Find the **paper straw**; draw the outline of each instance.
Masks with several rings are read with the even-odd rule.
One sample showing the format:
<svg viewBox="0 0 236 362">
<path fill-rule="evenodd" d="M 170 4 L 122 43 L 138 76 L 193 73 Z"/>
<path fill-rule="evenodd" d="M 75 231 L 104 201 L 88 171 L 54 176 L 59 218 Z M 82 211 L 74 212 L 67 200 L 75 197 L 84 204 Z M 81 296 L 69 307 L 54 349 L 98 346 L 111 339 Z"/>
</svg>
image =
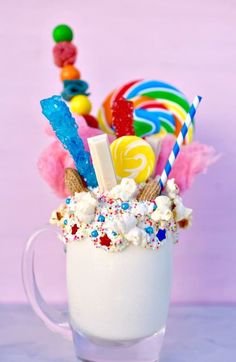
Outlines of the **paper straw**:
<svg viewBox="0 0 236 362">
<path fill-rule="evenodd" d="M 159 181 L 161 188 L 162 189 L 163 189 L 166 183 L 168 176 L 169 175 L 171 171 L 175 161 L 179 153 L 181 147 L 183 143 L 184 139 L 193 120 L 198 106 L 201 101 L 202 97 L 198 96 L 197 95 L 194 99 L 192 104 L 186 117 L 186 119 L 179 133 L 175 143 L 169 157 L 164 169 L 162 173 Z"/>
<path fill-rule="evenodd" d="M 110 148 L 107 134 L 97 136 L 88 138 L 88 143 L 96 175 L 100 192 L 108 191 L 112 188 L 117 184 L 116 176 L 111 155 Z"/>
</svg>

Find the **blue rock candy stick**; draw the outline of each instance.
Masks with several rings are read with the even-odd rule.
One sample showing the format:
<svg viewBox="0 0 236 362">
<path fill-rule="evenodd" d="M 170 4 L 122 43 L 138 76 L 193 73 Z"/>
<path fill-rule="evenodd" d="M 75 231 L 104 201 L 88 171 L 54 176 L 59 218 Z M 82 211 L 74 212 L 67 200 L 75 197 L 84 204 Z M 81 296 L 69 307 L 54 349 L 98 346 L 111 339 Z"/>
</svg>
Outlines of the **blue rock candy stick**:
<svg viewBox="0 0 236 362">
<path fill-rule="evenodd" d="M 67 105 L 62 100 L 60 96 L 52 96 L 51 98 L 45 99 L 40 102 L 42 108 L 42 112 L 44 116 L 48 119 L 57 137 L 63 145 L 65 149 L 67 149 L 71 155 L 74 161 L 79 174 L 83 177 L 89 187 L 97 187 L 97 181 L 93 166 L 90 160 L 90 156 L 89 152 L 85 151 L 83 142 L 78 133 L 78 127 Z"/>
</svg>

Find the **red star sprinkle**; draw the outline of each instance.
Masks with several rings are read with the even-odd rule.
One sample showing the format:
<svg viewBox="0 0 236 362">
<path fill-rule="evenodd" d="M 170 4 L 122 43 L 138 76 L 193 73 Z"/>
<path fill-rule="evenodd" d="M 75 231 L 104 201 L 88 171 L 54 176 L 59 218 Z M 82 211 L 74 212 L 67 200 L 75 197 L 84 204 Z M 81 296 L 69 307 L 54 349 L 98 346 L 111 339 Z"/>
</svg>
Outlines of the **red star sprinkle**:
<svg viewBox="0 0 236 362">
<path fill-rule="evenodd" d="M 107 246 L 109 248 L 111 244 L 111 240 L 110 239 L 107 235 L 108 234 L 104 234 L 104 235 L 100 237 L 100 244 L 104 246 Z"/>
<path fill-rule="evenodd" d="M 75 224 L 74 224 L 71 229 L 72 236 L 73 235 L 75 235 L 78 230 L 78 226 Z"/>
</svg>

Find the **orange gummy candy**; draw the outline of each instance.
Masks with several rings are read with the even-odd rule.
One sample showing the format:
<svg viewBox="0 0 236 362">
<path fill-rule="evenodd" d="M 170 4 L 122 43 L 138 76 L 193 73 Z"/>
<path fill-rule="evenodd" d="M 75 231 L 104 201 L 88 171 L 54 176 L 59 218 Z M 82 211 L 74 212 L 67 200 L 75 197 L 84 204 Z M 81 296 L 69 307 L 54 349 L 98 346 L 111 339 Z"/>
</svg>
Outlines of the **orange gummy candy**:
<svg viewBox="0 0 236 362">
<path fill-rule="evenodd" d="M 72 65 L 67 65 L 62 68 L 60 76 L 62 81 L 67 80 L 80 79 L 80 71 Z"/>
</svg>

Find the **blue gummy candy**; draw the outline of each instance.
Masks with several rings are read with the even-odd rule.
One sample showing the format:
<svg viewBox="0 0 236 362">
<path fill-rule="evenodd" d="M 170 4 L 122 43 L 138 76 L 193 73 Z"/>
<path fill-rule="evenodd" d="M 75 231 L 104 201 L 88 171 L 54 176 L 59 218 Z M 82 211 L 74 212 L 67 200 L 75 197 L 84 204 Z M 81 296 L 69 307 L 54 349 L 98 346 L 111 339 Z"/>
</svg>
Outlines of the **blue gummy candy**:
<svg viewBox="0 0 236 362">
<path fill-rule="evenodd" d="M 97 187 L 97 181 L 93 166 L 90 160 L 90 154 L 84 149 L 84 145 L 82 140 L 78 133 L 78 127 L 68 107 L 65 102 L 63 102 L 60 96 L 52 96 L 51 98 L 45 99 L 40 102 L 42 108 L 42 112 L 49 121 L 56 135 L 65 148 L 69 151 L 74 161 L 79 174 L 83 177 L 89 187 Z"/>
<path fill-rule="evenodd" d="M 82 80 L 64 80 L 63 85 L 64 83 L 64 88 L 61 94 L 62 98 L 67 101 L 70 101 L 74 96 L 79 95 L 84 95 L 88 96 L 89 94 L 87 91 L 89 86 L 88 83 Z"/>
</svg>

